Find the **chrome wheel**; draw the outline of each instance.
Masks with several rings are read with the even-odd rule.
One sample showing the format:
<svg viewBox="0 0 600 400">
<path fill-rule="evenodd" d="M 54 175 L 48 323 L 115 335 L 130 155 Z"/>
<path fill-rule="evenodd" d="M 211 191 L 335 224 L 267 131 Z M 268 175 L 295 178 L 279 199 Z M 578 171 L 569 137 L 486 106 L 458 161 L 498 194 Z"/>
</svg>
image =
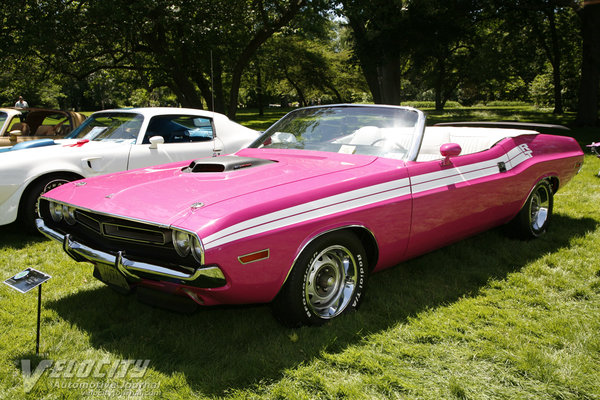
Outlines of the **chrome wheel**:
<svg viewBox="0 0 600 400">
<path fill-rule="evenodd" d="M 550 202 L 550 195 L 549 188 L 544 185 L 540 185 L 532 195 L 530 206 L 530 223 L 533 231 L 538 232 L 542 230 L 549 218 Z"/>
<path fill-rule="evenodd" d="M 545 233 L 551 221 L 553 208 L 553 192 L 551 183 L 547 180 L 541 180 L 534 188 L 531 192 L 525 203 L 515 218 L 507 224 L 507 232 L 512 236 L 526 240 L 533 239 L 539 237 Z"/>
<path fill-rule="evenodd" d="M 326 248 L 314 258 L 308 269 L 305 281 L 305 296 L 308 307 L 318 316 L 325 319 L 333 318 L 343 312 L 350 302 L 355 290 L 358 274 L 357 264 L 351 252 L 343 246 L 336 245 Z"/>
<path fill-rule="evenodd" d="M 365 292 L 369 269 L 368 260 L 364 245 L 356 235 L 348 230 L 341 230 L 328 233 L 313 239 L 300 253 L 294 263 L 286 282 L 272 303 L 272 308 L 276 318 L 286 326 L 295 327 L 303 325 L 320 325 L 334 319 L 358 309 Z"/>
</svg>

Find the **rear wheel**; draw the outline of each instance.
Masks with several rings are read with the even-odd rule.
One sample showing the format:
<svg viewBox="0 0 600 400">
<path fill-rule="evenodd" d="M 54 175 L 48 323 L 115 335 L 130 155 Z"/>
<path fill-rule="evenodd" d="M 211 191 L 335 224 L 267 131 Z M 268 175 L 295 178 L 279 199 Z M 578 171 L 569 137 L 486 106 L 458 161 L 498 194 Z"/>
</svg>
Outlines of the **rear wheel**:
<svg viewBox="0 0 600 400">
<path fill-rule="evenodd" d="M 364 248 L 356 236 L 349 232 L 338 231 L 318 238 L 308 245 L 298 258 L 285 285 L 273 303 L 273 310 L 277 319 L 285 325 L 294 327 L 302 325 L 320 325 L 341 315 L 357 309 L 365 289 L 368 269 L 367 260 Z"/>
<path fill-rule="evenodd" d="M 66 175 L 67 174 L 53 174 L 41 178 L 26 189 L 22 197 L 19 212 L 19 218 L 29 232 L 36 233 L 37 229 L 35 221 L 38 216 L 38 198 L 44 193 L 66 183 L 79 179 L 78 177 Z"/>
<path fill-rule="evenodd" d="M 524 239 L 531 239 L 539 237 L 545 233 L 551 220 L 553 208 L 553 197 L 552 186 L 546 179 L 538 183 L 535 187 L 517 216 L 509 223 L 509 229 L 510 233 L 519 238 Z"/>
</svg>

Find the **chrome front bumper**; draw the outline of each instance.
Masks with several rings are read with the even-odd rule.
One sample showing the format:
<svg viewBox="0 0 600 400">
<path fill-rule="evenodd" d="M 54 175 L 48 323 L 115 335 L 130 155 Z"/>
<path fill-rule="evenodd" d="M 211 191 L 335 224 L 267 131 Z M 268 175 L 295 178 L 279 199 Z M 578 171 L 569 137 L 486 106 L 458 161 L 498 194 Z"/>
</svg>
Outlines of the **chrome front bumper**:
<svg viewBox="0 0 600 400">
<path fill-rule="evenodd" d="M 142 279 L 135 273 L 141 273 L 149 275 L 159 280 L 162 278 L 176 279 L 181 281 L 186 284 L 194 285 L 194 282 L 202 278 L 208 278 L 212 280 L 223 280 L 223 285 L 227 282 L 222 272 L 218 267 L 214 266 L 199 268 L 187 273 L 153 264 L 130 260 L 124 256 L 123 252 L 119 251 L 116 255 L 92 248 L 76 241 L 72 240 L 69 234 L 63 234 L 45 225 L 43 219 L 39 218 L 36 221 L 37 228 L 40 232 L 51 239 L 62 243 L 64 251 L 72 258 L 78 262 L 85 261 L 95 264 L 99 263 L 102 264 L 114 265 L 117 270 L 127 277 L 137 280 Z"/>
</svg>

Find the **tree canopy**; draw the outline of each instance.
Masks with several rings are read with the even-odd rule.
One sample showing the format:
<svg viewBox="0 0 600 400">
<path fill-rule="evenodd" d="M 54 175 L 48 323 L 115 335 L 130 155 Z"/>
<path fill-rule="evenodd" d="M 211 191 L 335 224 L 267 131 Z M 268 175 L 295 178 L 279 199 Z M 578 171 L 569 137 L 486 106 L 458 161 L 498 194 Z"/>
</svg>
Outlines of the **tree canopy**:
<svg viewBox="0 0 600 400">
<path fill-rule="evenodd" d="M 511 3 L 499 0 L 271 0 L 192 1 L 174 0 L 22 0 L 5 4 L 0 11 L 0 99 L 10 106 L 19 95 L 24 95 L 31 105 L 94 110 L 109 107 L 152 105 L 174 105 L 213 109 L 233 117 L 240 106 L 262 107 L 266 104 L 312 104 L 322 102 L 369 102 L 395 104 L 413 100 L 431 100 L 439 110 L 451 99 L 468 105 L 493 101 L 526 101 L 553 108 L 557 114 L 566 110 L 579 110 L 578 122 L 585 125 L 597 124 L 600 63 L 600 2 L 596 0 L 517 0 Z"/>
</svg>

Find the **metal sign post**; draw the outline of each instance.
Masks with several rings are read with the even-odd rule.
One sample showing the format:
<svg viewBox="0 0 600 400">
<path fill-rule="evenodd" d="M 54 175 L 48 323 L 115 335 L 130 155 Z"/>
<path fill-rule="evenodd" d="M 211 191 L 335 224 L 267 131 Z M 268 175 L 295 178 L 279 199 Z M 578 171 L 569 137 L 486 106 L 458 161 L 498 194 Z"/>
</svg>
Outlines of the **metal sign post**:
<svg viewBox="0 0 600 400">
<path fill-rule="evenodd" d="M 38 300 L 37 321 L 36 344 L 36 355 L 39 355 L 40 332 L 41 316 L 42 284 L 51 278 L 51 276 L 32 268 L 28 268 L 16 274 L 12 277 L 4 281 L 5 284 L 22 293 L 25 293 L 38 286 Z"/>
</svg>

